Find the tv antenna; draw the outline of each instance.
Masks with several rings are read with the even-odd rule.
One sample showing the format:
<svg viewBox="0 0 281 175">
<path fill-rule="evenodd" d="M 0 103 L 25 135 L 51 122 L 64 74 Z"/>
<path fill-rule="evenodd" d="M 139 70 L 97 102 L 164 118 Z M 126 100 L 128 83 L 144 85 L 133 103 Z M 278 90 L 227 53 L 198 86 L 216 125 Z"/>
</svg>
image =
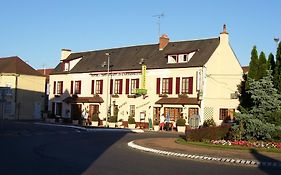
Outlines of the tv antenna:
<svg viewBox="0 0 281 175">
<path fill-rule="evenodd" d="M 157 18 L 158 30 L 158 36 L 160 37 L 161 21 L 161 18 L 164 17 L 164 13 L 160 13 L 162 14 L 156 15 L 151 16 Z"/>
</svg>

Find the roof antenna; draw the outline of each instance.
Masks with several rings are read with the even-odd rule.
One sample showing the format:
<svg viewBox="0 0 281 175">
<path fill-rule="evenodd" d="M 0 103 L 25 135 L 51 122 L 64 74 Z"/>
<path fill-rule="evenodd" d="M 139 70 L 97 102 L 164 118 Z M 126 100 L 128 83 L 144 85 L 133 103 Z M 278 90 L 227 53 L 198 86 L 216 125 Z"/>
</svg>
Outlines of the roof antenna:
<svg viewBox="0 0 281 175">
<path fill-rule="evenodd" d="M 160 37 L 161 21 L 161 18 L 164 17 L 164 13 L 162 13 L 158 15 L 154 15 L 151 17 L 155 17 L 159 20 L 157 21 L 158 27 L 158 37 Z"/>
</svg>

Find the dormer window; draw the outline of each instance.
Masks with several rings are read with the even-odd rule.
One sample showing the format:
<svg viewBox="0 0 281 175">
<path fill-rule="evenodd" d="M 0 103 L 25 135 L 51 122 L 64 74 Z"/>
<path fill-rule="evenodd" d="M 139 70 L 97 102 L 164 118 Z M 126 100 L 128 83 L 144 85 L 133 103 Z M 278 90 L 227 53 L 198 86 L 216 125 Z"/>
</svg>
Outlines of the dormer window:
<svg viewBox="0 0 281 175">
<path fill-rule="evenodd" d="M 64 65 L 64 71 L 69 71 L 70 66 L 69 62 L 65 62 Z"/>
<path fill-rule="evenodd" d="M 187 63 L 195 53 L 195 51 L 193 52 L 188 53 L 184 53 L 174 54 L 168 55 L 168 62 L 169 64 L 180 63 Z"/>
</svg>

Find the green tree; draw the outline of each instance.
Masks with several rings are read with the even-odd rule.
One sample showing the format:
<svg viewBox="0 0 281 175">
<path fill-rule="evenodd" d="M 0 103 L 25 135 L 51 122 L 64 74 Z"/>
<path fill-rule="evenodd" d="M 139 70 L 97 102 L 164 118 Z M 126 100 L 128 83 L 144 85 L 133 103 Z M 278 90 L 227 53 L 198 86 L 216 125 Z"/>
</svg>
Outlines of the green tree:
<svg viewBox="0 0 281 175">
<path fill-rule="evenodd" d="M 253 105 L 253 100 L 251 98 L 251 94 L 247 92 L 246 86 L 247 80 L 248 79 L 247 74 L 243 74 L 243 78 L 240 84 L 238 85 L 239 99 L 240 105 L 239 103 L 238 110 L 241 111 L 246 110 L 250 110 L 250 109 Z"/>
<path fill-rule="evenodd" d="M 274 79 L 273 79 L 275 87 L 277 88 L 279 93 L 281 93 L 281 42 L 279 42 L 279 43 L 276 54 L 276 63 L 274 75 Z"/>
<path fill-rule="evenodd" d="M 259 62 L 257 49 L 256 46 L 253 46 L 253 48 L 251 52 L 251 58 L 250 62 L 249 67 L 248 77 L 252 79 L 255 79 L 256 81 L 256 77 L 258 70 L 258 62 Z"/>
<path fill-rule="evenodd" d="M 261 52 L 259 56 L 258 63 L 258 70 L 256 74 L 256 80 L 258 80 L 265 76 L 266 76 L 267 72 L 267 66 L 268 68 L 267 63 L 266 57 L 264 52 Z"/>
<path fill-rule="evenodd" d="M 267 69 L 272 71 L 272 75 L 276 74 L 275 73 L 275 68 L 276 64 L 274 58 L 274 56 L 271 52 L 268 57 L 267 66 L 268 66 Z"/>
</svg>

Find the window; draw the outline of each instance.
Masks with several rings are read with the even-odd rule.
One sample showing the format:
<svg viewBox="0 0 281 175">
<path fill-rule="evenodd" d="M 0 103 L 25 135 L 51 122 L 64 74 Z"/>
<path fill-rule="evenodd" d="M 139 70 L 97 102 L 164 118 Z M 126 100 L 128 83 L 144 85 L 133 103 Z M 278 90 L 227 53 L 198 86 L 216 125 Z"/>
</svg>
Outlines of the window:
<svg viewBox="0 0 281 175">
<path fill-rule="evenodd" d="M 183 63 L 188 61 L 188 54 L 180 54 L 179 57 L 178 61 L 179 63 Z"/>
<path fill-rule="evenodd" d="M 96 83 L 96 94 L 102 94 L 103 84 L 103 80 L 97 80 Z"/>
<path fill-rule="evenodd" d="M 58 102 L 60 103 L 56 103 L 56 113 L 54 113 L 58 116 L 62 116 L 62 103 Z"/>
<path fill-rule="evenodd" d="M 70 64 L 68 63 L 70 62 L 65 62 L 64 65 L 64 71 L 69 71 Z"/>
<path fill-rule="evenodd" d="M 178 55 L 169 55 L 168 58 L 168 63 L 177 63 L 178 61 Z"/>
<path fill-rule="evenodd" d="M 168 63 L 185 63 L 189 61 L 196 52 L 197 51 L 193 51 L 193 52 L 184 53 L 180 53 L 176 54 L 168 55 Z"/>
<path fill-rule="evenodd" d="M 221 120 L 225 120 L 223 121 L 228 120 L 233 120 L 234 119 L 234 115 L 235 109 L 233 109 L 221 108 L 219 112 L 219 119 Z"/>
<path fill-rule="evenodd" d="M 131 82 L 131 94 L 135 94 L 136 92 L 137 87 L 138 89 L 138 79 L 132 79 Z"/>
<path fill-rule="evenodd" d="M 57 84 L 57 94 L 62 94 L 63 92 L 63 81 L 58 81 Z M 54 84 L 55 84 L 55 83 L 54 82 Z M 55 88 L 55 87 L 54 86 L 54 88 Z M 54 91 L 55 93 L 55 90 Z"/>
<path fill-rule="evenodd" d="M 135 117 L 135 105 L 130 105 L 130 115 L 131 117 Z"/>
<path fill-rule="evenodd" d="M 168 78 L 164 78 L 162 81 L 162 93 L 164 94 L 168 94 L 169 90 L 169 79 Z"/>
<path fill-rule="evenodd" d="M 119 80 L 115 80 L 114 87 L 114 93 L 117 94 L 122 94 L 122 79 L 117 79 Z"/>
<path fill-rule="evenodd" d="M 74 86 L 74 93 L 77 94 L 81 94 L 81 81 L 75 81 Z"/>
<path fill-rule="evenodd" d="M 183 78 L 182 79 L 182 92 L 183 94 L 187 94 L 189 91 L 188 92 L 189 88 L 189 78 L 185 77 Z"/>
</svg>

